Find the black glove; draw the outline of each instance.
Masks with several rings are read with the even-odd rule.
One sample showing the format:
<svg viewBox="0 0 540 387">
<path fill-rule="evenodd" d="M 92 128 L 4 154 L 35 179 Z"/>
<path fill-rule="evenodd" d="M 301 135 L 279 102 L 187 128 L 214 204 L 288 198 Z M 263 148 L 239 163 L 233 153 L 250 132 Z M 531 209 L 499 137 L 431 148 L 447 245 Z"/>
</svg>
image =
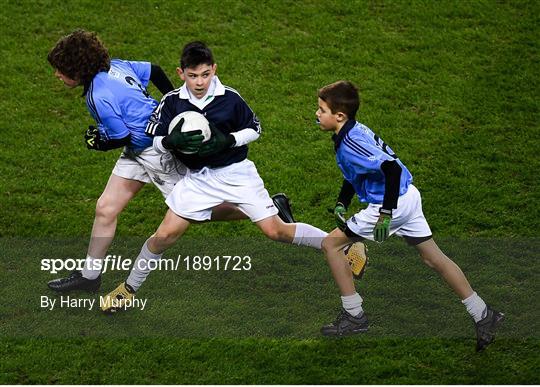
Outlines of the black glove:
<svg viewBox="0 0 540 387">
<path fill-rule="evenodd" d="M 188 132 L 182 132 L 181 129 L 184 122 L 184 118 L 183 117 L 173 129 L 169 135 L 165 136 L 162 140 L 162 144 L 166 149 L 171 150 L 177 151 L 188 154 L 191 153 L 196 153 L 201 145 L 204 138 L 201 130 L 197 130 Z"/>
<path fill-rule="evenodd" d="M 231 134 L 225 135 L 211 123 L 209 124 L 211 131 L 211 137 L 209 140 L 202 144 L 198 152 L 199 156 L 204 157 L 212 155 L 220 152 L 225 149 L 229 148 L 235 144 L 235 137 Z"/>
<path fill-rule="evenodd" d="M 97 127 L 93 126 L 89 126 L 84 135 L 86 145 L 88 149 L 100 150 L 99 149 L 100 139 L 100 135 L 99 130 Z"/>
</svg>

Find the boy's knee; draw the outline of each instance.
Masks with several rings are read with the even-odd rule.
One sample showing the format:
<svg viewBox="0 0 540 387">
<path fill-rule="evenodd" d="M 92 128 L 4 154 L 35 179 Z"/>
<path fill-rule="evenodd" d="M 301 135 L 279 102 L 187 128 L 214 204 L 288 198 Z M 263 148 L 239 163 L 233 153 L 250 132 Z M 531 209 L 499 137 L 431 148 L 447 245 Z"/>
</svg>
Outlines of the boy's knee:
<svg viewBox="0 0 540 387">
<path fill-rule="evenodd" d="M 96 217 L 107 218 L 113 218 L 117 216 L 118 212 L 112 202 L 106 197 L 101 196 L 98 200 L 96 204 L 96 208 L 95 213 L 96 213 Z"/>
<path fill-rule="evenodd" d="M 156 250 L 162 251 L 165 250 L 171 246 L 180 238 L 181 234 L 179 231 L 168 228 L 159 228 L 156 232 L 151 238 L 149 244 L 151 246 L 151 250 L 155 251 Z"/>
<path fill-rule="evenodd" d="M 336 242 L 336 238 L 332 237 L 329 233 L 323 240 L 321 245 L 321 249 L 326 256 L 339 249 L 338 248 L 338 247 L 335 242 Z"/>
<path fill-rule="evenodd" d="M 436 266 L 435 262 L 432 257 L 422 254 L 420 254 L 420 255 L 422 259 L 424 264 L 431 268 L 435 268 Z"/>
<path fill-rule="evenodd" d="M 271 219 L 271 221 L 266 222 L 259 224 L 259 226 L 264 235 L 271 239 L 275 241 L 286 242 L 293 242 L 296 226 L 295 224 L 287 224 L 283 222 L 276 216 L 276 219 Z"/>
<path fill-rule="evenodd" d="M 274 225 L 273 226 L 263 229 L 263 233 L 269 238 L 275 241 L 282 241 L 286 239 L 286 234 L 283 229 L 278 226 Z"/>
<path fill-rule="evenodd" d="M 415 246 L 421 258 L 425 264 L 429 267 L 434 269 L 438 269 L 445 264 L 451 260 L 441 251 L 432 238 L 417 244 Z"/>
<path fill-rule="evenodd" d="M 450 264 L 454 264 L 452 260 L 442 253 L 437 254 L 433 253 L 424 253 L 420 255 L 424 263 L 429 267 L 436 270 L 440 271 L 446 267 Z"/>
<path fill-rule="evenodd" d="M 276 241 L 280 240 L 279 239 L 279 233 L 276 229 L 270 228 L 264 230 L 264 234 L 270 239 Z"/>
<path fill-rule="evenodd" d="M 355 241 L 355 240 L 348 236 L 342 231 L 340 229 L 336 228 L 325 237 L 322 241 L 321 245 L 321 249 L 326 256 L 333 255 L 346 247 L 346 246 Z"/>
</svg>

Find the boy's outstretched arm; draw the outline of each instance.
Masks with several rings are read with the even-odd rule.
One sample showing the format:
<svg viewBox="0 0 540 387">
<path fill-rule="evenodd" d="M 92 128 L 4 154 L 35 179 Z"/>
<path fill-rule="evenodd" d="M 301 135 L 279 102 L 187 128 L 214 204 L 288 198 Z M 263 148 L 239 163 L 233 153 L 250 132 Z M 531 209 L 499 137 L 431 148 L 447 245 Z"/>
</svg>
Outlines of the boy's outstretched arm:
<svg viewBox="0 0 540 387">
<path fill-rule="evenodd" d="M 348 180 L 344 179 L 342 185 L 338 198 L 337 202 L 343 204 L 343 205 L 347 209 L 350 204 L 355 193 L 354 187 L 353 186 Z"/>
<path fill-rule="evenodd" d="M 344 179 L 342 185 L 336 204 L 333 211 L 329 209 L 330 212 L 334 214 L 335 221 L 337 226 L 340 230 L 344 231 L 346 227 L 346 221 L 345 214 L 350 203 L 355 193 L 354 187 L 348 180 Z"/>
<path fill-rule="evenodd" d="M 401 175 L 402 169 L 398 162 L 394 160 L 390 161 L 384 161 L 381 165 L 381 169 L 385 176 L 385 192 L 382 207 L 383 209 L 391 211 L 392 209 L 397 208 L 397 203 L 399 196 L 399 192 Z"/>
<path fill-rule="evenodd" d="M 374 239 L 378 242 L 382 242 L 388 238 L 393 209 L 397 207 L 397 203 L 399 196 L 399 191 L 402 167 L 394 160 L 390 161 L 386 160 L 381 165 L 381 169 L 385 176 L 385 192 L 382 206 L 379 211 L 380 215 L 378 220 L 374 229 Z"/>
</svg>

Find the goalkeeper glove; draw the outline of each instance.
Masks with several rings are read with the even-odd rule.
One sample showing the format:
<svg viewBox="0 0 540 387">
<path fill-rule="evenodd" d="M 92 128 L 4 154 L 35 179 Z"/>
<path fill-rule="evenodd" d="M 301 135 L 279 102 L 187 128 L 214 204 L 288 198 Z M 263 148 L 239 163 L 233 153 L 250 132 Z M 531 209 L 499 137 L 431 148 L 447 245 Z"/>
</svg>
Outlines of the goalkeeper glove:
<svg viewBox="0 0 540 387">
<path fill-rule="evenodd" d="M 376 242 L 382 242 L 388 238 L 392 216 L 392 210 L 387 210 L 380 208 L 380 214 L 374 229 L 374 238 Z"/>
<path fill-rule="evenodd" d="M 93 126 L 89 126 L 84 135 L 86 145 L 88 149 L 100 150 L 99 149 L 100 139 L 100 135 L 99 130 L 97 127 Z"/>
<path fill-rule="evenodd" d="M 345 215 L 347 210 L 346 209 L 344 205 L 341 202 L 337 202 L 333 212 L 335 220 L 337 226 L 340 230 L 344 231 L 346 227 L 346 220 Z"/>
<path fill-rule="evenodd" d="M 201 130 L 198 130 L 186 132 L 182 132 L 181 129 L 184 122 L 184 118 L 183 117 L 173 129 L 169 135 L 165 136 L 162 140 L 162 144 L 166 149 L 171 150 L 182 152 L 190 153 L 194 153 L 198 151 L 201 144 L 204 138 Z"/>
<path fill-rule="evenodd" d="M 232 147 L 235 143 L 235 137 L 231 134 L 225 135 L 211 123 L 209 124 L 211 131 L 211 138 L 206 142 L 202 144 L 198 152 L 199 156 L 204 157 L 212 155 L 220 152 L 225 149 Z"/>
</svg>

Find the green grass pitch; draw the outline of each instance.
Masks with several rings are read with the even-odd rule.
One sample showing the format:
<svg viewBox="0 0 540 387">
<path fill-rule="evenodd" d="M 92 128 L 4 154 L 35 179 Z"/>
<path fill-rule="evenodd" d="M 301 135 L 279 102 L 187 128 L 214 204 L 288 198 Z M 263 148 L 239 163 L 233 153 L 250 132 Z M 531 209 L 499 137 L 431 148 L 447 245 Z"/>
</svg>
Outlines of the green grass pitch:
<svg viewBox="0 0 540 387">
<path fill-rule="evenodd" d="M 297 1 L 112 2 L 27 0 L 2 3 L 0 15 L 0 92 L 0 281 L 2 289 L 0 308 L 0 384 L 539 384 L 540 378 L 538 225 L 540 193 L 539 130 L 539 3 L 535 1 Z M 54 76 L 45 56 L 59 37 L 79 28 L 97 31 L 115 58 L 155 61 L 179 85 L 175 70 L 182 45 L 193 39 L 205 40 L 215 52 L 220 80 L 238 90 L 262 120 L 263 136 L 250 146 L 250 155 L 270 193 L 284 191 L 291 197 L 296 218 L 326 230 L 334 228 L 326 209 L 333 206 L 341 183 L 328 133 L 321 133 L 314 124 L 317 88 L 340 79 L 352 80 L 361 87 L 362 105 L 358 118 L 388 142 L 411 171 L 423 197 L 424 210 L 437 241 L 462 268 L 479 294 L 508 315 L 498 338 L 484 353 L 475 354 L 473 325 L 457 297 L 403 242 L 393 238 L 381 245 L 370 244 L 370 266 L 359 286 L 372 327 L 367 335 L 343 340 L 326 340 L 318 335 L 320 326 L 334 318 L 339 305 L 337 290 L 322 256 L 318 252 L 264 241 L 250 222 L 218 223 L 192 227 L 184 240 L 166 254 L 167 258 L 203 253 L 251 256 L 250 271 L 163 270 L 152 274 L 139 293 L 149 301 L 145 309 L 107 317 L 94 310 L 61 308 L 49 312 L 40 306 L 40 296 L 54 297 L 44 285 L 54 276 L 40 269 L 41 258 L 83 258 L 96 203 L 119 152 L 88 152 L 82 143 L 82 133 L 91 122 L 79 89 L 67 90 Z M 166 208 L 157 189 L 146 187 L 121 215 L 112 252 L 133 260 L 144 240 L 158 227 Z M 112 289 L 127 273 L 116 270 L 105 275 L 102 292 Z M 348 214 L 362 207 L 356 202 Z"/>
</svg>

